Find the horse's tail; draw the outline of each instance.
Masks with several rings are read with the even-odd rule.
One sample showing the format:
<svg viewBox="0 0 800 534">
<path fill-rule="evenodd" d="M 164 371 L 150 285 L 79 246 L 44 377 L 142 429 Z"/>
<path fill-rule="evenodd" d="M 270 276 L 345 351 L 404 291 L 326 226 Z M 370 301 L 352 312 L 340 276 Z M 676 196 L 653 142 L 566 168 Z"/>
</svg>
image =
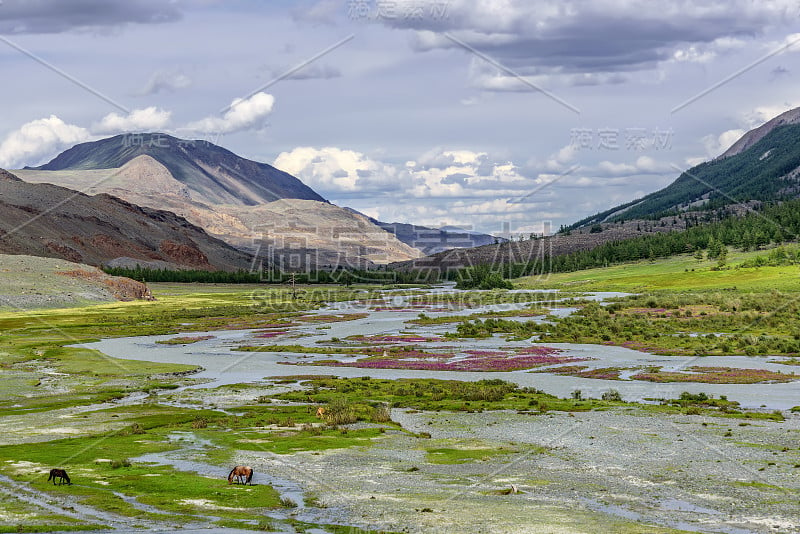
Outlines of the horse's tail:
<svg viewBox="0 0 800 534">
<path fill-rule="evenodd" d="M 252 479 L 254 474 L 254 470 L 251 468 L 250 467 L 249 472 L 246 480 L 246 484 L 251 484 L 252 486 L 251 481 Z"/>
<path fill-rule="evenodd" d="M 231 484 L 233 479 L 234 473 L 236 471 L 236 467 L 234 467 L 230 472 L 228 476 L 228 483 Z"/>
</svg>

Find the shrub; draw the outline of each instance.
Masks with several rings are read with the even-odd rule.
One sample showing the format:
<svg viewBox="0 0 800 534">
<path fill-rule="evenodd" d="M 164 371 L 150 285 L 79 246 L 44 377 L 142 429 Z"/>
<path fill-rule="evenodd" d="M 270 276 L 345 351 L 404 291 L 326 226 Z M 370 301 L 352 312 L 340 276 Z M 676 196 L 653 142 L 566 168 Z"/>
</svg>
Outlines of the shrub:
<svg viewBox="0 0 800 534">
<path fill-rule="evenodd" d="M 329 402 L 329 403 L 325 409 L 325 417 L 327 422 L 332 425 L 349 424 L 355 423 L 358 419 L 354 404 L 343 398 L 336 398 Z"/>
<path fill-rule="evenodd" d="M 462 269 L 458 272 L 456 288 L 461 289 L 480 289 L 484 290 L 495 289 L 512 289 L 513 285 L 509 281 L 504 279 L 501 273 L 493 270 L 489 265 L 478 265 Z"/>
<path fill-rule="evenodd" d="M 614 389 L 612 389 L 607 391 L 602 394 L 601 399 L 605 401 L 621 402 L 623 400 L 620 392 Z"/>
<path fill-rule="evenodd" d="M 272 521 L 268 519 L 263 519 L 258 522 L 258 524 L 256 528 L 258 531 L 262 531 L 271 532 L 275 531 L 275 527 Z"/>
<path fill-rule="evenodd" d="M 372 409 L 372 418 L 374 422 L 383 423 L 391 421 L 391 412 L 388 404 L 382 403 Z"/>
<path fill-rule="evenodd" d="M 280 503 L 282 507 L 287 508 L 296 508 L 298 505 L 295 501 L 288 497 L 281 497 L 280 499 Z"/>
<path fill-rule="evenodd" d="M 192 428 L 195 429 L 202 429 L 207 427 L 208 425 L 208 421 L 204 418 L 201 417 L 196 419 L 192 422 Z"/>
<path fill-rule="evenodd" d="M 709 400 L 709 396 L 702 392 L 697 394 L 693 394 L 688 392 L 682 392 L 679 398 L 681 401 L 694 402 L 704 402 Z"/>
</svg>

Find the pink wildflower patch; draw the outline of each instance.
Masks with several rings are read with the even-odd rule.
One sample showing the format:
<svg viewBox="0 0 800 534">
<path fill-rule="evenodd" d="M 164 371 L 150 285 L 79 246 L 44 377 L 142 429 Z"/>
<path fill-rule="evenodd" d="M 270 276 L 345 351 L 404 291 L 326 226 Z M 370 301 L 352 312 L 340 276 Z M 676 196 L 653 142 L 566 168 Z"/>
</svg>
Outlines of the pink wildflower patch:
<svg viewBox="0 0 800 534">
<path fill-rule="evenodd" d="M 797 380 L 798 377 L 793 374 L 787 374 L 761 369 L 748 369 L 725 367 L 712 367 L 694 366 L 687 369 L 690 372 L 651 370 L 633 375 L 631 379 L 655 382 L 688 382 L 730 384 L 744 384 L 765 383 L 786 382 Z"/>
<path fill-rule="evenodd" d="M 414 348 L 389 351 L 385 350 L 378 354 L 376 349 L 368 350 L 375 355 L 352 362 L 343 362 L 327 360 L 323 362 L 318 361 L 314 365 L 383 369 L 484 372 L 505 372 L 529 369 L 541 366 L 560 364 L 586 360 L 587 359 L 560 355 L 558 349 L 547 347 L 529 347 L 527 352 L 482 351 L 478 350 L 464 351 L 469 356 L 458 359 L 454 353 L 430 353 Z"/>
<path fill-rule="evenodd" d="M 262 332 L 255 335 L 254 337 L 259 338 L 273 338 L 278 336 L 287 334 L 289 332 L 283 331 L 270 331 L 266 332 Z"/>
</svg>

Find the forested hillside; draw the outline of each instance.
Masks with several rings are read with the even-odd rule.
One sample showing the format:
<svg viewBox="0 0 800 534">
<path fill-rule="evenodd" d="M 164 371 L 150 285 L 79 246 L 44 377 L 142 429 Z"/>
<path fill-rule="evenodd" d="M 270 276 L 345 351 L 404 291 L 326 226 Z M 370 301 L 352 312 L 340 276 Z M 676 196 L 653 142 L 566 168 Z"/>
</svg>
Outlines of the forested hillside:
<svg viewBox="0 0 800 534">
<path fill-rule="evenodd" d="M 529 261 L 503 264 L 495 266 L 507 278 L 550 272 L 565 272 L 606 266 L 617 263 L 662 257 L 706 250 L 709 258 L 721 258 L 724 266 L 725 247 L 735 247 L 746 251 L 770 244 L 796 240 L 800 232 L 800 199 L 779 204 L 766 205 L 743 216 L 733 215 L 717 222 L 692 227 L 686 230 L 651 234 L 627 240 L 607 242 L 592 249 L 558 256 L 540 256 Z"/>
<path fill-rule="evenodd" d="M 777 127 L 747 150 L 732 156 L 703 163 L 681 174 L 677 180 L 665 188 L 639 199 L 584 219 L 567 228 L 569 230 L 601 222 L 637 219 L 653 219 L 690 210 L 712 210 L 728 205 L 752 200 L 767 201 L 785 200 L 797 197 L 800 190 L 798 181 L 800 162 L 800 124 Z"/>
</svg>

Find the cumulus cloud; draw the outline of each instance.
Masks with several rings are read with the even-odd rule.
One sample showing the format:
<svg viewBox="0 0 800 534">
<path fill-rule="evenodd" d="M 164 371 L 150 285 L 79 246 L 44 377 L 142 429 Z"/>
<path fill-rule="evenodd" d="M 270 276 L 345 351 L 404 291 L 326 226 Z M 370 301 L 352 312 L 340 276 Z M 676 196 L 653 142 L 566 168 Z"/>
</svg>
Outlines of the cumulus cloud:
<svg viewBox="0 0 800 534">
<path fill-rule="evenodd" d="M 0 10 L 0 33 L 5 34 L 38 33 L 57 33 L 72 30 L 79 30 L 128 24 L 152 24 L 179 21 L 181 13 L 176 2 L 165 2 L 161 0 L 127 0 L 123 2 L 103 0 L 83 0 L 79 2 L 65 2 L 61 0 L 3 0 Z"/>
<path fill-rule="evenodd" d="M 27 164 L 35 164 L 59 151 L 89 139 L 90 135 L 86 129 L 78 126 L 66 123 L 54 114 L 49 117 L 36 120 L 27 123 L 7 136 L 0 144 L 0 167 L 7 168 L 15 168 Z"/>
<path fill-rule="evenodd" d="M 107 135 L 130 132 L 140 132 L 161 130 L 169 123 L 171 112 L 159 109 L 154 106 L 142 109 L 134 110 L 125 116 L 113 112 L 100 119 L 102 120 L 92 126 L 92 132 L 101 135 Z"/>
<path fill-rule="evenodd" d="M 533 180 L 522 174 L 520 168 L 512 162 L 496 160 L 488 154 L 464 150 L 438 150 L 424 154 L 418 161 L 406 163 L 406 172 L 409 178 L 409 194 L 419 198 L 444 197 L 462 197 L 515 196 L 520 188 L 533 184 Z"/>
<path fill-rule="evenodd" d="M 198 132 L 219 134 L 224 133 L 231 133 L 259 127 L 264 119 L 272 112 L 275 100 L 273 96 L 262 91 L 246 99 L 237 98 L 233 100 L 231 104 L 222 116 L 212 116 L 190 123 L 187 128 Z"/>
<path fill-rule="evenodd" d="M 653 69 L 663 62 L 707 62 L 717 55 L 741 46 L 752 39 L 791 25 L 798 16 L 798 5 L 792 0 L 753 2 L 749 0 L 727 0 L 654 2 L 647 0 L 567 0 L 556 3 L 546 0 L 455 0 L 447 3 L 445 12 L 436 12 L 439 1 L 397 0 L 397 12 L 407 12 L 412 4 L 423 5 L 424 16 L 408 17 L 376 17 L 377 21 L 390 27 L 414 30 L 414 47 L 420 51 L 463 48 L 451 36 L 476 48 L 525 77 L 544 82 L 547 75 L 558 76 L 569 85 L 615 83 L 625 79 L 621 74 Z M 495 91 L 526 90 L 521 82 L 504 74 L 475 79 L 478 84 Z"/>
<path fill-rule="evenodd" d="M 609 180 L 595 180 L 580 172 L 565 174 L 563 170 L 547 171 L 539 164 L 537 168 L 517 165 L 514 161 L 488 153 L 462 149 L 434 148 L 404 163 L 390 163 L 357 151 L 333 147 L 298 147 L 277 156 L 273 165 L 296 176 L 334 202 L 343 203 L 380 220 L 388 222 L 409 222 L 430 226 L 454 225 L 484 231 L 501 232 L 506 222 L 514 232 L 518 228 L 537 229 L 538 233 L 550 221 L 568 217 L 580 202 L 594 202 L 592 209 L 608 206 L 600 205 L 603 197 L 597 195 L 598 188 L 607 188 Z M 643 155 L 629 165 L 640 174 L 646 174 L 659 165 L 651 159 Z M 575 157 L 574 152 L 565 148 L 551 157 L 567 163 Z M 566 213 L 554 206 L 569 206 Z"/>
<path fill-rule="evenodd" d="M 126 115 L 110 113 L 87 129 L 78 125 L 66 123 L 56 115 L 28 122 L 6 136 L 0 145 L 0 167 L 15 168 L 25 165 L 35 165 L 76 144 L 97 139 L 101 136 L 129 132 L 161 130 L 168 124 L 171 113 L 154 107 L 135 110 Z"/>
<path fill-rule="evenodd" d="M 359 152 L 332 147 L 315 148 L 311 147 L 297 147 L 291 151 L 281 153 L 274 161 L 274 166 L 299 178 L 311 187 L 327 194 L 336 194 L 352 192 L 387 191 L 394 190 L 400 186 L 398 179 L 399 171 L 395 166 L 374 160 Z"/>
</svg>

